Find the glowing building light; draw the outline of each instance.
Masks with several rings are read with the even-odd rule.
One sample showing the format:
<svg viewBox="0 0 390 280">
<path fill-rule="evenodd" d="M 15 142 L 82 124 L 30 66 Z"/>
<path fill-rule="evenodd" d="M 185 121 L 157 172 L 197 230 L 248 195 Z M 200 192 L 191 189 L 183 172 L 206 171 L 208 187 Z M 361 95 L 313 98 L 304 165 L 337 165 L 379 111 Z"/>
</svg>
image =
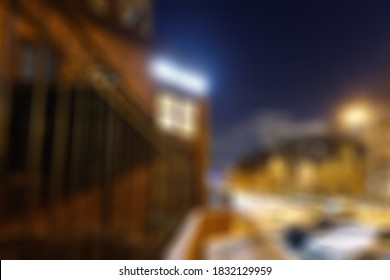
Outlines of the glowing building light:
<svg viewBox="0 0 390 280">
<path fill-rule="evenodd" d="M 170 133 L 175 134 L 182 137 L 187 139 L 191 139 L 196 133 L 196 121 L 198 113 L 195 105 L 192 101 L 188 99 L 178 98 L 171 94 L 161 93 L 157 99 L 156 117 L 158 126 L 164 131 Z"/>
<path fill-rule="evenodd" d="M 191 72 L 184 69 L 167 60 L 159 58 L 152 61 L 151 66 L 151 72 L 154 77 L 158 80 L 167 84 L 178 88 L 179 89 L 197 96 L 203 96 L 207 93 L 208 89 L 208 84 L 205 78 L 197 73 Z"/>
</svg>

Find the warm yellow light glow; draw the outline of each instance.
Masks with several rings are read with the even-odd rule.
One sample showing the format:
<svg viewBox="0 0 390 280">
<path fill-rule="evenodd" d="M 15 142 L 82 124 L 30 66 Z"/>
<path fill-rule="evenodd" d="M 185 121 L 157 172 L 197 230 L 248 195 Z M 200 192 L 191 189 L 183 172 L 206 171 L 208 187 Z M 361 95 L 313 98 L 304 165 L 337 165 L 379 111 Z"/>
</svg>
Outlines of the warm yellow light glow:
<svg viewBox="0 0 390 280">
<path fill-rule="evenodd" d="M 195 103 L 189 99 L 179 98 L 173 94 L 167 93 L 161 93 L 157 98 L 157 108 L 156 117 L 158 126 L 164 131 L 170 133 L 176 134 L 185 138 L 190 139 L 195 135 L 196 131 L 196 124 L 197 112 Z"/>
<path fill-rule="evenodd" d="M 297 167 L 298 180 L 298 184 L 304 188 L 308 188 L 314 186 L 316 183 L 316 177 L 317 179 L 316 173 L 316 169 L 314 165 L 312 163 L 308 162 L 301 162 Z"/>
<path fill-rule="evenodd" d="M 347 128 L 361 128 L 369 124 L 372 118 L 372 113 L 368 105 L 364 104 L 354 104 L 344 109 L 341 113 L 341 120 L 343 125 Z"/>
</svg>

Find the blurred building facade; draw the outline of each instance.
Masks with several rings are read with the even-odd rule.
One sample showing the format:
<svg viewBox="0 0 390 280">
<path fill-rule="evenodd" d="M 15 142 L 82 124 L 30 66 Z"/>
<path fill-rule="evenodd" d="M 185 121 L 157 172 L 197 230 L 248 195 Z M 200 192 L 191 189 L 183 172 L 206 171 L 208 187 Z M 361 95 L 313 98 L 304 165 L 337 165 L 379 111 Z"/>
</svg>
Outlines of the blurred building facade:
<svg viewBox="0 0 390 280">
<path fill-rule="evenodd" d="M 366 149 L 366 182 L 368 194 L 374 198 L 390 198 L 390 144 L 390 127 L 389 102 L 388 98 L 381 97 L 374 102 L 362 101 L 349 104 L 344 111 L 344 119 L 335 120 L 335 127 L 339 133 L 342 133 L 364 144 Z"/>
<path fill-rule="evenodd" d="M 334 135 L 322 135 L 324 136 L 303 137 L 287 140 L 273 151 L 263 151 L 245 158 L 235 167 L 230 172 L 228 176 L 228 183 L 233 186 L 237 186 L 241 189 L 256 191 L 280 193 L 300 193 L 324 195 L 362 195 L 365 191 L 365 180 L 366 176 L 365 153 L 364 146 L 360 143 L 351 139 Z"/>
<path fill-rule="evenodd" d="M 156 47 L 152 44 L 152 5 L 150 0 L 89 0 L 79 1 L 65 0 L 53 1 L 1 0 L 0 5 L 0 235 L 0 254 L 3 258 L 157 258 L 161 247 L 187 212 L 204 200 L 203 176 L 207 163 L 207 128 L 208 108 L 206 100 L 186 96 L 184 91 L 171 94 L 189 106 L 192 118 L 193 133 L 188 137 L 165 131 L 159 125 L 159 107 L 169 87 L 154 82 L 150 76 L 148 66 Z M 165 108 L 171 114 L 175 113 L 176 108 Z"/>
<path fill-rule="evenodd" d="M 368 174 L 367 183 L 370 194 L 376 197 L 381 197 L 390 198 L 390 117 L 388 108 L 387 106 L 377 111 L 378 115 L 374 123 L 372 124 L 367 133 L 367 147 L 368 151 L 367 156 Z"/>
</svg>

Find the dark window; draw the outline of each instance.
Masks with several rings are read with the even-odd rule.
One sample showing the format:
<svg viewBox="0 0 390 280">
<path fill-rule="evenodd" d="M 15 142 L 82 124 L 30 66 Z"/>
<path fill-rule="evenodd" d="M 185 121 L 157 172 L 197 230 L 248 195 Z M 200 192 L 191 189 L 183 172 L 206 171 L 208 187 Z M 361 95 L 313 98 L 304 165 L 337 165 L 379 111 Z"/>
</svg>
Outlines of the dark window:
<svg viewBox="0 0 390 280">
<path fill-rule="evenodd" d="M 26 82 L 32 82 L 34 73 L 34 69 L 36 58 L 36 50 L 33 46 L 29 45 L 27 45 L 22 47 L 21 58 L 20 73 L 20 77 L 21 81 Z"/>
</svg>

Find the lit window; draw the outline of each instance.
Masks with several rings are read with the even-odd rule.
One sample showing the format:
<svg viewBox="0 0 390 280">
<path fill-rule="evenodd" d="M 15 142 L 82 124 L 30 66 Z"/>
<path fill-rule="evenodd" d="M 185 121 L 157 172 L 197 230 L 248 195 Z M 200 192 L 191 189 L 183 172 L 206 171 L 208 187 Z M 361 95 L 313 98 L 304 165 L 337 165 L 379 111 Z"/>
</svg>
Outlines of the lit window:
<svg viewBox="0 0 390 280">
<path fill-rule="evenodd" d="M 196 132 L 196 123 L 197 111 L 194 102 L 188 99 L 180 98 L 172 94 L 166 93 L 162 93 L 157 97 L 156 112 L 157 124 L 163 131 L 177 135 L 188 139 L 193 137 Z"/>
</svg>

